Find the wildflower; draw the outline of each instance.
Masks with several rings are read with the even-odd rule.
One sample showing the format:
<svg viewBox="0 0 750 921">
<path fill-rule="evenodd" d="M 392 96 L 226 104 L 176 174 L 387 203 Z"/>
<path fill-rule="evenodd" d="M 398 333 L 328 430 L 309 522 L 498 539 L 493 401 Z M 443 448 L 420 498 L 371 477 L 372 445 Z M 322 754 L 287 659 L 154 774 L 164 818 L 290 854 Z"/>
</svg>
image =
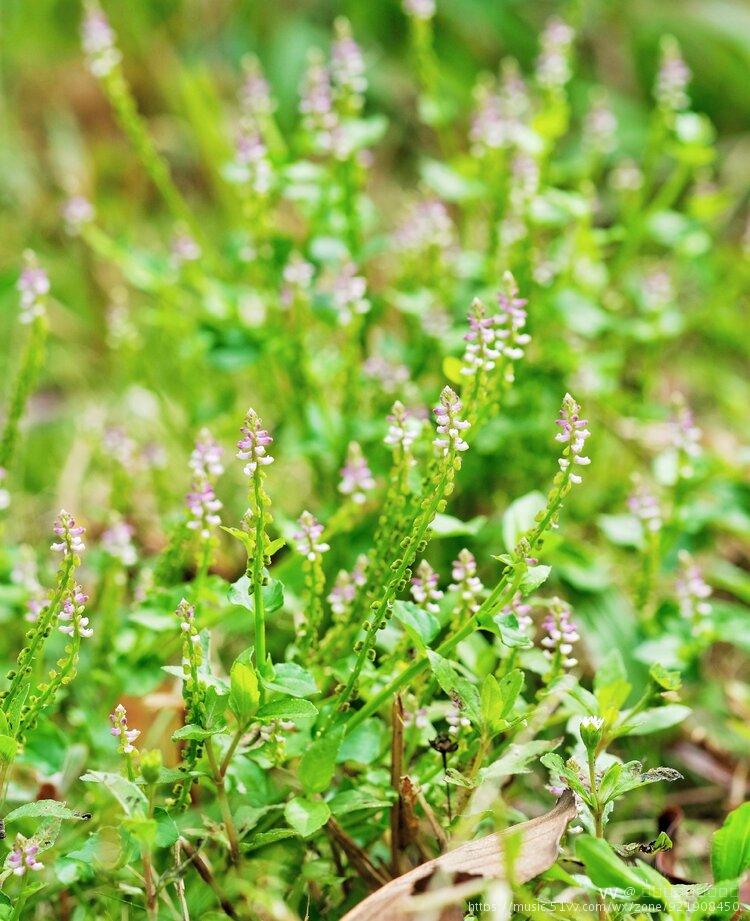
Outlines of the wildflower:
<svg viewBox="0 0 750 921">
<path fill-rule="evenodd" d="M 102 446 L 106 454 L 122 466 L 127 472 L 131 472 L 137 465 L 137 446 L 133 439 L 121 428 L 117 426 L 110 426 L 105 430 L 102 440 Z"/>
<path fill-rule="evenodd" d="M 661 310 L 673 302 L 675 294 L 673 285 L 669 273 L 663 269 L 657 269 L 649 273 L 643 280 L 641 291 L 643 304 L 646 310 L 653 312 Z"/>
<path fill-rule="evenodd" d="M 312 49 L 308 59 L 308 65 L 304 78 L 299 108 L 304 126 L 322 152 L 327 153 L 337 152 L 337 147 L 340 140 L 340 124 L 333 105 L 333 91 L 330 71 L 324 62 L 322 55 L 317 49 Z"/>
<path fill-rule="evenodd" d="M 137 751 L 133 743 L 141 734 L 139 730 L 129 728 L 127 721 L 127 713 L 125 708 L 122 704 L 118 704 L 114 711 L 109 717 L 112 727 L 110 731 L 112 735 L 118 739 L 118 749 L 121 754 L 126 755 L 131 755 Z"/>
<path fill-rule="evenodd" d="M 85 7 L 84 17 L 82 23 L 82 42 L 90 72 L 99 79 L 108 76 L 121 60 L 121 55 L 115 44 L 115 36 L 104 13 L 98 3 L 93 0 L 88 0 Z"/>
<path fill-rule="evenodd" d="M 44 866 L 38 859 L 39 845 L 32 840 L 26 839 L 23 835 L 17 834 L 13 848 L 6 858 L 5 867 L 18 877 L 24 876 L 28 871 L 37 872 L 42 870 Z"/>
<path fill-rule="evenodd" d="M 524 349 L 531 340 L 530 334 L 524 332 L 527 318 L 526 305 L 528 300 L 518 297 L 518 287 L 513 274 L 506 270 L 503 277 L 503 288 L 498 295 L 499 313 L 493 318 L 496 326 L 496 338 L 502 346 L 501 352 L 513 362 L 524 356 Z M 506 371 L 506 380 L 513 381 L 512 365 Z"/>
<path fill-rule="evenodd" d="M 51 544 L 51 549 L 56 552 L 61 552 L 66 557 L 78 556 L 86 548 L 81 538 L 86 530 L 81 526 L 76 525 L 75 519 L 65 510 L 61 510 L 52 529 L 59 539 Z"/>
<path fill-rule="evenodd" d="M 697 426 L 692 412 L 681 395 L 676 395 L 673 400 L 675 411 L 669 425 L 669 435 L 672 446 L 677 449 L 681 460 L 679 474 L 687 479 L 693 475 L 692 461 L 701 455 L 700 441 L 702 434 L 701 429 Z"/>
<path fill-rule="evenodd" d="M 682 57 L 678 43 L 672 36 L 663 36 L 660 47 L 661 57 L 654 89 L 654 95 L 658 105 L 664 112 L 671 113 L 682 111 L 688 108 L 690 101 L 687 93 L 687 89 L 691 76 L 690 70 Z"/>
<path fill-rule="evenodd" d="M 359 46 L 353 38 L 349 22 L 344 17 L 338 17 L 334 23 L 335 37 L 331 50 L 331 76 L 336 95 L 344 103 L 356 114 L 364 104 L 363 96 L 367 88 L 364 60 Z"/>
<path fill-rule="evenodd" d="M 439 578 L 438 574 L 426 560 L 422 560 L 417 567 L 414 575 L 411 580 L 410 592 L 415 602 L 423 607 L 427 611 L 433 613 L 439 613 L 439 607 L 437 603 L 443 596 L 443 591 L 438 588 Z"/>
<path fill-rule="evenodd" d="M 441 201 L 429 199 L 416 203 L 412 207 L 394 235 L 394 244 L 398 249 L 417 254 L 433 249 L 445 252 L 455 244 L 455 231 L 446 207 Z"/>
<path fill-rule="evenodd" d="M 90 201 L 81 195 L 72 195 L 64 204 L 61 211 L 66 231 L 70 236 L 77 236 L 85 225 L 92 222 L 95 214 L 93 206 Z"/>
<path fill-rule="evenodd" d="M 34 253 L 29 250 L 24 253 L 24 266 L 17 283 L 17 288 L 20 294 L 20 323 L 29 324 L 38 317 L 45 316 L 45 299 L 50 290 L 49 278 L 45 270 L 40 266 Z"/>
<path fill-rule="evenodd" d="M 550 611 L 543 622 L 543 627 L 547 635 L 541 640 L 546 657 L 551 660 L 556 660 L 562 668 L 571 668 L 578 664 L 578 660 L 571 655 L 573 651 L 573 644 L 580 639 L 576 626 L 571 619 L 571 612 L 569 607 L 557 599 L 553 599 Z"/>
<path fill-rule="evenodd" d="M 590 464 L 590 459 L 582 454 L 586 441 L 590 435 L 585 419 L 580 418 L 580 406 L 569 393 L 564 396 L 559 418 L 556 423 L 562 430 L 555 436 L 555 440 L 566 445 L 563 455 L 559 460 L 560 469 L 565 473 L 569 471 L 569 481 L 573 484 L 578 484 L 582 482 L 582 477 L 571 470 L 571 458 L 573 465 L 584 466 Z"/>
<path fill-rule="evenodd" d="M 124 567 L 132 567 L 137 561 L 137 551 L 132 541 L 133 533 L 133 527 L 125 521 L 115 521 L 101 535 L 101 547 L 107 555 L 118 560 Z"/>
<path fill-rule="evenodd" d="M 420 20 L 428 21 L 435 15 L 436 9 L 436 5 L 435 0 L 402 0 L 403 9 L 406 14 Z"/>
<path fill-rule="evenodd" d="M 407 366 L 393 362 L 381 355 L 372 355 L 366 359 L 362 368 L 364 375 L 377 381 L 382 391 L 391 394 L 396 392 L 409 381 L 410 373 Z"/>
<path fill-rule="evenodd" d="M 480 299 L 474 298 L 468 318 L 469 330 L 464 337 L 467 344 L 460 373 L 469 377 L 481 371 L 489 371 L 493 369 L 500 352 L 496 347 L 497 332 L 494 317 L 486 315 L 486 307 Z"/>
<path fill-rule="evenodd" d="M 405 712 L 404 721 L 405 726 L 413 726 L 418 729 L 426 729 L 429 725 L 428 712 L 427 708 L 418 708 L 415 712 Z"/>
<path fill-rule="evenodd" d="M 522 119 L 530 107 L 526 86 L 520 74 L 517 62 L 511 58 L 503 60 L 500 86 L 496 90 L 491 83 L 480 83 L 475 90 L 476 107 L 471 124 L 470 133 L 474 154 L 481 155 L 488 150 L 505 148 L 514 143 L 520 136 L 522 125 Z"/>
<path fill-rule="evenodd" d="M 370 301 L 366 298 L 367 286 L 365 278 L 356 274 L 357 270 L 353 263 L 349 263 L 343 266 L 334 280 L 332 294 L 333 305 L 338 315 L 339 320 L 342 325 L 348 325 L 354 316 L 366 314 L 370 309 Z"/>
<path fill-rule="evenodd" d="M 357 505 L 365 502 L 367 492 L 375 488 L 375 481 L 360 446 L 357 442 L 349 442 L 346 464 L 340 472 L 342 478 L 338 488 L 343 495 L 350 496 Z"/>
<path fill-rule="evenodd" d="M 579 726 L 579 730 L 582 742 L 589 752 L 589 758 L 596 749 L 602 738 L 602 730 L 604 725 L 604 721 L 601 717 L 590 716 L 583 719 Z"/>
<path fill-rule="evenodd" d="M 309 511 L 304 511 L 297 521 L 298 529 L 294 534 L 298 551 L 309 561 L 314 561 L 330 549 L 330 545 L 320 540 L 324 530 L 323 526 Z"/>
<path fill-rule="evenodd" d="M 195 607 L 182 598 L 175 612 L 176 615 L 180 621 L 180 626 L 181 632 L 189 638 L 193 642 L 199 642 L 199 636 L 195 622 Z"/>
<path fill-rule="evenodd" d="M 283 276 L 284 286 L 281 299 L 284 306 L 289 306 L 296 297 L 310 289 L 314 274 L 314 266 L 305 260 L 297 253 L 293 253 L 283 270 Z"/>
<path fill-rule="evenodd" d="M 269 85 L 261 69 L 260 63 L 256 57 L 248 55 L 243 62 L 244 77 L 239 94 L 239 99 L 244 115 L 255 120 L 266 117 L 272 113 L 275 107 L 270 94 Z"/>
<path fill-rule="evenodd" d="M 708 600 L 712 594 L 712 589 L 703 579 L 701 571 L 687 551 L 683 550 L 679 554 L 680 571 L 675 586 L 680 612 L 686 619 L 695 622 L 709 615 L 712 610 L 712 605 Z"/>
<path fill-rule="evenodd" d="M 59 631 L 70 636 L 78 636 L 86 638 L 93 636 L 93 629 L 89 627 L 89 618 L 83 614 L 88 597 L 83 591 L 80 585 L 76 584 L 63 602 L 58 618 L 60 622 Z"/>
<path fill-rule="evenodd" d="M 654 533 L 659 531 L 662 526 L 662 516 L 658 500 L 643 482 L 637 481 L 636 488 L 627 501 L 629 511 L 640 520 L 647 531 Z"/>
<path fill-rule="evenodd" d="M 407 411 L 401 401 L 396 401 L 393 406 L 391 414 L 387 417 L 388 424 L 388 430 L 383 442 L 390 447 L 397 448 L 404 452 L 408 452 L 419 435 L 422 427 L 421 421 L 413 414 Z"/>
<path fill-rule="evenodd" d="M 471 722 L 466 716 L 462 715 L 461 705 L 460 702 L 454 700 L 452 707 L 447 711 L 446 720 L 448 724 L 448 731 L 450 735 L 457 735 L 462 728 L 470 728 Z"/>
<path fill-rule="evenodd" d="M 270 465 L 275 459 L 265 451 L 267 447 L 273 442 L 272 436 L 262 427 L 260 418 L 251 407 L 247 412 L 244 424 L 241 429 L 242 437 L 237 444 L 238 451 L 236 457 L 247 462 L 243 469 L 246 476 L 254 476 L 259 468 Z"/>
<path fill-rule="evenodd" d="M 171 253 L 173 262 L 178 267 L 186 263 L 200 260 L 202 253 L 201 247 L 193 237 L 185 232 L 179 232 L 173 238 L 171 245 Z"/>
<path fill-rule="evenodd" d="M 553 18 L 546 25 L 540 40 L 541 49 L 536 64 L 536 75 L 538 83 L 547 90 L 560 90 L 567 83 L 571 75 L 570 62 L 570 52 L 575 33 L 571 27 L 557 18 Z"/>
<path fill-rule="evenodd" d="M 7 509 L 10 504 L 10 493 L 4 485 L 7 477 L 7 470 L 0 466 L 0 511 Z"/>
<path fill-rule="evenodd" d="M 501 611 L 501 616 L 514 616 L 518 622 L 519 629 L 524 632 L 529 631 L 533 624 L 531 615 L 532 605 L 524 601 L 520 592 L 517 592 L 510 601 Z"/>
<path fill-rule="evenodd" d="M 224 472 L 222 461 L 223 450 L 207 428 L 200 429 L 200 431 L 189 461 L 189 466 L 197 478 L 213 478 L 221 476 Z"/>
<path fill-rule="evenodd" d="M 185 498 L 190 517 L 186 524 L 189 529 L 198 531 L 204 540 L 210 538 L 211 528 L 219 525 L 221 521 L 218 511 L 222 508 L 222 503 L 216 496 L 212 483 L 207 479 L 194 481 L 192 488 Z"/>
<path fill-rule="evenodd" d="M 477 567 L 474 555 L 468 549 L 464 548 L 459 551 L 457 559 L 453 561 L 451 574 L 453 581 L 449 586 L 449 591 L 454 591 L 458 593 L 464 608 L 472 614 L 479 609 L 481 595 L 484 589 L 481 581 L 477 575 Z"/>
<path fill-rule="evenodd" d="M 643 174 L 638 165 L 635 161 L 629 158 L 623 158 L 616 164 L 611 173 L 609 179 L 610 185 L 615 191 L 624 192 L 629 192 L 638 191 L 643 185 Z"/>
<path fill-rule="evenodd" d="M 360 554 L 357 558 L 354 568 L 351 573 L 345 570 L 340 570 L 335 579 L 333 587 L 327 598 L 333 612 L 337 616 L 344 617 L 349 611 L 356 597 L 357 589 L 365 585 L 366 581 L 366 571 L 368 559 L 366 554 Z"/>
<path fill-rule="evenodd" d="M 617 120 L 609 104 L 605 93 L 597 93 L 594 97 L 592 104 L 586 116 L 583 129 L 585 141 L 589 148 L 600 154 L 608 154 L 614 149 L 616 141 Z"/>
<path fill-rule="evenodd" d="M 447 384 L 441 393 L 440 402 L 433 410 L 435 416 L 437 431 L 440 437 L 434 439 L 433 444 L 444 456 L 454 451 L 461 452 L 465 451 L 470 447 L 460 434 L 469 428 L 470 424 L 459 417 L 462 407 L 461 401 L 453 390 Z"/>
<path fill-rule="evenodd" d="M 264 196 L 271 190 L 273 178 L 273 170 L 265 142 L 255 118 L 245 116 L 241 121 L 235 139 L 235 156 L 233 162 L 227 166 L 226 175 L 230 181 L 246 185 L 259 196 Z"/>
<path fill-rule="evenodd" d="M 537 194 L 540 184 L 540 169 L 537 160 L 530 154 L 520 150 L 514 155 L 511 165 L 509 200 L 514 209 L 524 211 Z M 512 219 L 512 214 L 508 217 Z"/>
</svg>

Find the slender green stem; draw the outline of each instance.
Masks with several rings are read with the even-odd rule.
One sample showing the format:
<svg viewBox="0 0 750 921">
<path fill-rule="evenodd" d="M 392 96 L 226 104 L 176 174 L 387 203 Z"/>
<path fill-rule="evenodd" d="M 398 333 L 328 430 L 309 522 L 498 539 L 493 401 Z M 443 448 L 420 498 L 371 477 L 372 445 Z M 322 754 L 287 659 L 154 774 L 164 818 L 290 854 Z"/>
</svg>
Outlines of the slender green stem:
<svg viewBox="0 0 750 921">
<path fill-rule="evenodd" d="M 240 864 L 240 856 L 239 841 L 226 791 L 224 779 L 214 748 L 212 740 L 208 739 L 206 745 L 207 758 L 211 767 L 214 782 L 216 786 L 217 796 L 229 844 L 231 863 L 236 866 Z"/>
<path fill-rule="evenodd" d="M 253 478 L 253 486 L 256 511 L 255 544 L 253 566 L 253 581 L 256 657 L 256 664 L 260 674 L 264 673 L 266 665 L 266 638 L 265 615 L 263 592 L 264 534 L 263 497 L 260 480 L 260 470 L 256 469 Z"/>
</svg>

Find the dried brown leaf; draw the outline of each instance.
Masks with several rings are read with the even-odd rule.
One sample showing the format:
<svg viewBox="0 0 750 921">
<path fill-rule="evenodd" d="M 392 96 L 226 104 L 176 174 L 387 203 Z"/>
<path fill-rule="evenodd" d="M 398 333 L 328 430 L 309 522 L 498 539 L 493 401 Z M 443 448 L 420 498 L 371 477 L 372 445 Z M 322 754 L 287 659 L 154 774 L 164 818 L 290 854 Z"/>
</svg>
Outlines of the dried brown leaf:
<svg viewBox="0 0 750 921">
<path fill-rule="evenodd" d="M 421 865 L 383 886 L 346 914 L 342 921 L 413 921 L 408 905 L 417 893 L 424 892 L 433 876 L 437 873 L 452 882 L 463 881 L 473 877 L 487 880 L 501 878 L 504 874 L 503 839 L 511 833 L 521 835 L 520 851 L 514 866 L 516 882 L 525 883 L 548 869 L 557 859 L 559 843 L 569 821 L 575 816 L 576 810 L 573 794 L 567 790 L 551 811 L 539 817 L 506 830 L 465 844 Z"/>
</svg>

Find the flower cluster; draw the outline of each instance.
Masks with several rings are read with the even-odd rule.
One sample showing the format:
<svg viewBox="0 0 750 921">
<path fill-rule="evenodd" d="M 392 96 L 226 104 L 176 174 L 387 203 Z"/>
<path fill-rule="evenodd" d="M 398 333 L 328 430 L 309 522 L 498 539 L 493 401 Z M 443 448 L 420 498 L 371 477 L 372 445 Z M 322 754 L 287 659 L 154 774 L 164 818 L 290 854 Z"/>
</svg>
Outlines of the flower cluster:
<svg viewBox="0 0 750 921">
<path fill-rule="evenodd" d="M 45 316 L 45 299 L 50 290 L 49 278 L 44 268 L 40 266 L 34 253 L 28 250 L 24 255 L 24 265 L 16 285 L 20 295 L 20 323 L 29 324 L 38 317 Z"/>
<path fill-rule="evenodd" d="M 357 590 L 366 584 L 366 571 L 368 559 L 365 554 L 360 554 L 357 558 L 354 568 L 351 573 L 345 570 L 340 570 L 335 578 L 333 587 L 327 598 L 333 614 L 343 619 L 350 611 L 357 594 Z"/>
<path fill-rule="evenodd" d="M 87 639 L 93 635 L 93 629 L 89 627 L 89 618 L 84 615 L 85 606 L 88 600 L 88 595 L 84 593 L 80 585 L 75 584 L 65 599 L 58 615 L 59 631 L 72 637 L 77 636 Z"/>
<path fill-rule="evenodd" d="M 189 467 L 196 477 L 205 478 L 213 478 L 221 476 L 224 472 L 222 460 L 223 452 L 222 448 L 207 429 L 203 427 L 199 434 L 189 460 Z"/>
<path fill-rule="evenodd" d="M 118 751 L 124 755 L 130 755 L 136 753 L 137 751 L 133 743 L 141 734 L 139 730 L 129 728 L 127 720 L 127 712 L 125 708 L 122 704 L 118 704 L 114 711 L 109 717 L 111 724 L 111 735 L 118 739 Z"/>
<path fill-rule="evenodd" d="M 530 335 L 524 331 L 527 318 L 526 305 L 528 300 L 518 297 L 518 287 L 514 277 L 511 273 L 506 271 L 503 277 L 503 288 L 498 295 L 499 312 L 495 319 L 497 327 L 496 338 L 501 345 L 502 354 L 510 360 L 506 370 L 506 381 L 512 382 L 513 378 L 512 362 L 520 359 L 524 354 L 524 350 L 531 340 Z"/>
<path fill-rule="evenodd" d="M 479 609 L 481 596 L 484 588 L 480 579 L 477 574 L 477 566 L 475 557 L 468 549 L 464 548 L 459 551 L 457 559 L 453 561 L 451 574 L 453 581 L 449 586 L 449 591 L 457 592 L 461 602 L 462 608 L 472 614 Z"/>
<path fill-rule="evenodd" d="M 183 635 L 189 639 L 191 643 L 195 643 L 199 642 L 199 634 L 195 622 L 195 607 L 182 598 L 175 612 L 176 615 L 180 621 L 180 629 Z"/>
<path fill-rule="evenodd" d="M 408 412 L 400 401 L 395 401 L 391 413 L 387 416 L 388 430 L 383 442 L 390 447 L 399 449 L 403 452 L 408 452 L 419 435 L 422 429 L 422 421 L 413 414 Z"/>
<path fill-rule="evenodd" d="M 364 103 L 364 94 L 367 88 L 367 80 L 365 76 L 365 65 L 361 50 L 353 37 L 350 24 L 345 18 L 339 17 L 334 24 L 335 36 L 331 49 L 331 74 L 336 96 L 343 108 L 354 114 L 360 111 Z"/>
<path fill-rule="evenodd" d="M 701 447 L 700 442 L 702 435 L 701 429 L 697 426 L 692 412 L 682 397 L 678 396 L 674 399 L 675 413 L 669 424 L 669 434 L 671 443 L 680 455 L 680 462 L 679 475 L 685 478 L 691 477 L 694 473 L 692 462 L 701 455 Z"/>
<path fill-rule="evenodd" d="M 446 721 L 448 724 L 448 733 L 451 735 L 458 735 L 461 729 L 468 729 L 471 725 L 470 719 L 463 714 L 460 702 L 455 701 L 446 714 Z"/>
<path fill-rule="evenodd" d="M 343 495 L 348 496 L 357 504 L 363 504 L 366 500 L 368 492 L 375 488 L 375 481 L 360 446 L 357 442 L 350 442 L 348 447 L 346 463 L 340 472 L 341 480 L 338 488 Z"/>
<path fill-rule="evenodd" d="M 661 511 L 658 499 L 645 483 L 637 480 L 635 490 L 629 497 L 627 501 L 629 511 L 640 520 L 647 531 L 654 533 L 659 531 L 663 525 Z"/>
<path fill-rule="evenodd" d="M 584 127 L 584 141 L 589 149 L 602 155 L 611 153 L 616 144 L 617 120 L 605 93 L 596 93 L 585 118 Z"/>
<path fill-rule="evenodd" d="M 675 583 L 675 588 L 681 615 L 696 626 L 699 621 L 711 614 L 712 606 L 708 600 L 712 594 L 712 589 L 704 580 L 700 569 L 694 562 L 690 554 L 683 549 L 679 555 L 680 572 Z"/>
<path fill-rule="evenodd" d="M 220 517 L 218 513 L 222 507 L 221 501 L 216 497 L 214 485 L 215 479 L 224 472 L 221 460 L 221 448 L 206 429 L 202 429 L 190 458 L 189 465 L 193 473 L 191 489 L 186 496 L 186 504 L 190 516 L 187 522 L 187 528 L 198 532 L 202 540 L 208 540 L 212 529 L 220 524 Z"/>
<path fill-rule="evenodd" d="M 575 34 L 572 28 L 559 19 L 552 19 L 547 23 L 540 39 L 541 50 L 536 62 L 536 75 L 539 85 L 548 90 L 561 90 L 571 77 L 570 59 L 571 55 L 571 48 Z"/>
<path fill-rule="evenodd" d="M 282 273 L 284 284 L 281 296 L 281 302 L 284 307 L 289 307 L 295 299 L 310 289 L 314 275 L 314 266 L 302 258 L 296 251 L 290 257 Z"/>
<path fill-rule="evenodd" d="M 65 224 L 65 228 L 67 233 L 72 236 L 77 236 L 85 225 L 92 222 L 95 215 L 94 208 L 90 201 L 81 195 L 72 195 L 64 204 L 62 208 L 62 217 Z"/>
<path fill-rule="evenodd" d="M 520 74 L 517 62 L 513 59 L 506 59 L 502 65 L 501 86 L 496 90 L 493 86 L 483 82 L 478 85 L 475 91 L 476 106 L 470 130 L 470 138 L 474 154 L 480 156 L 488 150 L 506 148 L 518 141 L 522 132 L 523 118 L 529 107 L 529 101 L 526 86 Z"/>
<path fill-rule="evenodd" d="M 275 459 L 267 453 L 266 449 L 273 441 L 272 435 L 262 427 L 260 418 L 251 407 L 247 412 L 244 424 L 241 429 L 242 438 L 237 442 L 237 458 L 247 462 L 243 469 L 246 476 L 255 477 L 260 468 L 270 465 Z"/>
<path fill-rule="evenodd" d="M 571 465 L 584 466 L 590 464 L 590 458 L 582 454 L 586 441 L 591 433 L 587 428 L 587 421 L 580 417 L 580 406 L 569 393 L 565 394 L 557 423 L 561 430 L 555 437 L 556 441 L 566 445 L 562 456 L 559 460 L 560 469 L 565 473 L 570 469 Z M 569 475 L 569 481 L 574 484 L 579 484 L 583 481 L 579 473 L 571 471 Z"/>
<path fill-rule="evenodd" d="M 115 44 L 115 36 L 104 13 L 98 3 L 93 0 L 87 0 L 82 25 L 82 42 L 90 72 L 97 78 L 107 77 L 120 62 L 121 55 Z"/>
<path fill-rule="evenodd" d="M 293 536 L 297 546 L 297 550 L 309 561 L 315 561 L 330 549 L 330 545 L 320 539 L 324 531 L 324 526 L 308 511 L 304 511 L 297 521 L 298 529 Z"/>
<path fill-rule="evenodd" d="M 259 129 L 253 124 L 248 121 L 243 121 L 240 126 L 235 139 L 235 159 L 229 170 L 229 178 L 236 182 L 248 185 L 256 194 L 262 196 L 267 194 L 271 189 L 273 178 L 273 171 L 267 148 Z"/>
<path fill-rule="evenodd" d="M 411 580 L 410 592 L 415 602 L 429 612 L 438 614 L 440 606 L 436 603 L 443 597 L 443 591 L 438 588 L 439 575 L 424 558 L 418 565 Z"/>
<path fill-rule="evenodd" d="M 470 427 L 470 423 L 460 418 L 462 406 L 460 399 L 452 389 L 446 385 L 441 393 L 440 402 L 433 410 L 436 422 L 436 427 L 439 437 L 435 438 L 433 442 L 434 447 L 445 456 L 452 452 L 462 452 L 467 450 L 469 446 L 462 436 L 462 432 L 464 432 Z"/>
<path fill-rule="evenodd" d="M 107 555 L 119 561 L 123 566 L 128 567 L 134 566 L 137 561 L 137 552 L 133 540 L 134 529 L 130 524 L 121 520 L 113 522 L 101 535 L 101 547 Z"/>
<path fill-rule="evenodd" d="M 469 330 L 464 336 L 467 345 L 462 362 L 461 375 L 472 376 L 482 371 L 491 371 L 500 355 L 500 351 L 497 347 L 497 340 L 496 317 L 487 315 L 484 303 L 476 297 L 473 302 L 468 316 Z"/>
<path fill-rule="evenodd" d="M 362 369 L 364 375 L 378 382 L 380 389 L 385 393 L 392 394 L 397 392 L 409 381 L 410 375 L 407 365 L 394 362 L 381 355 L 372 355 L 365 360 Z"/>
<path fill-rule="evenodd" d="M 553 661 L 557 660 L 562 668 L 571 668 L 578 664 L 578 660 L 572 656 L 573 644 L 580 639 L 575 623 L 571 619 L 571 612 L 569 607 L 558 599 L 553 599 L 549 612 L 543 622 L 543 627 L 546 633 L 541 641 L 546 657 Z"/>
<path fill-rule="evenodd" d="M 39 846 L 35 841 L 27 839 L 19 833 L 15 838 L 14 846 L 6 858 L 5 868 L 11 871 L 14 876 L 23 877 L 28 872 L 39 872 L 45 867 L 38 859 Z"/>
<path fill-rule="evenodd" d="M 53 531 L 59 539 L 51 544 L 52 551 L 63 553 L 66 558 L 79 556 L 84 550 L 85 546 L 82 540 L 82 536 L 85 532 L 84 527 L 77 525 L 75 519 L 66 510 L 61 510 L 53 526 Z"/>
<path fill-rule="evenodd" d="M 455 245 L 455 230 L 447 209 L 443 203 L 434 198 L 415 203 L 401 224 L 394 233 L 393 242 L 396 248 L 415 256 L 419 256 L 434 249 L 445 255 Z"/>
<path fill-rule="evenodd" d="M 352 263 L 347 263 L 342 267 L 333 281 L 332 292 L 332 302 L 340 323 L 345 326 L 349 324 L 355 316 L 366 314 L 370 309 L 370 301 L 366 298 L 367 284 L 365 277 L 357 275 L 357 267 Z"/>
<path fill-rule="evenodd" d="M 299 107 L 302 118 L 303 125 L 323 153 L 338 153 L 338 148 L 341 142 L 340 135 L 340 124 L 334 108 L 333 89 L 331 81 L 331 74 L 319 50 L 313 48 L 308 59 L 308 65 L 304 78 Z"/>
<path fill-rule="evenodd" d="M 661 59 L 654 89 L 654 94 L 657 104 L 664 112 L 671 113 L 682 111 L 689 107 L 690 102 L 687 90 L 691 75 L 690 70 L 682 57 L 678 43 L 672 36 L 665 36 L 661 43 Z"/>
</svg>

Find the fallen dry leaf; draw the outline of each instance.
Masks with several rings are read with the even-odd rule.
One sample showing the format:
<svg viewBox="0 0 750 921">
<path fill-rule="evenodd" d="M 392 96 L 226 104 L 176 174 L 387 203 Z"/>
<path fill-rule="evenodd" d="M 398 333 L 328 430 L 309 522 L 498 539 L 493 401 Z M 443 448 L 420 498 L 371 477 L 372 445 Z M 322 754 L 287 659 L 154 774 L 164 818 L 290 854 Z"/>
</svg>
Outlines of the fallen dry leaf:
<svg viewBox="0 0 750 921">
<path fill-rule="evenodd" d="M 433 876 L 438 872 L 452 882 L 464 881 L 468 878 L 495 879 L 503 876 L 502 840 L 510 833 L 521 834 L 520 852 L 515 864 L 515 875 L 518 882 L 525 883 L 548 869 L 557 860 L 559 843 L 569 821 L 575 816 L 576 811 L 573 793 L 566 791 L 551 811 L 539 817 L 497 833 L 467 843 L 417 867 L 385 885 L 347 913 L 342 921 L 413 921 L 413 915 L 409 909 L 410 900 L 417 894 L 424 892 Z"/>
</svg>

